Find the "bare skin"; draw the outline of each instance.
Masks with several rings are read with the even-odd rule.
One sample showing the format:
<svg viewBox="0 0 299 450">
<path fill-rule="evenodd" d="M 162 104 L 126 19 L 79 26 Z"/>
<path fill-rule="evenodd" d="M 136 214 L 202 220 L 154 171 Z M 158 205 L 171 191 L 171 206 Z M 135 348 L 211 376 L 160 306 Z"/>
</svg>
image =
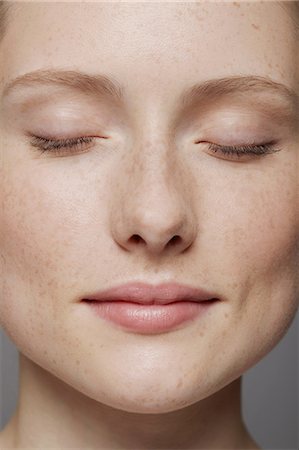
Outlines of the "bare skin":
<svg viewBox="0 0 299 450">
<path fill-rule="evenodd" d="M 1 448 L 57 448 L 67 448 L 67 444 L 60 444 L 60 442 L 71 442 L 71 446 L 75 448 L 92 448 L 105 449 L 116 448 L 135 449 L 144 448 L 148 450 L 169 449 L 173 450 L 207 448 L 205 449 L 218 449 L 221 441 L 222 449 L 260 449 L 248 433 L 240 418 L 239 379 L 221 392 L 203 401 L 201 407 L 196 404 L 183 410 L 168 413 L 162 415 L 135 414 L 113 409 L 103 405 L 98 410 L 98 416 L 94 417 L 87 416 L 82 423 L 82 415 L 74 411 L 95 411 L 95 402 L 85 396 L 79 395 L 70 388 L 46 373 L 38 366 L 32 367 L 29 360 L 24 360 L 23 367 L 28 365 L 30 380 L 21 379 L 27 389 L 20 389 L 27 396 L 21 396 L 20 405 L 21 415 L 16 413 L 8 426 L 1 435 Z M 101 444 L 91 441 L 90 430 L 95 429 L 101 423 L 102 435 L 98 438 Z M 64 413 L 63 426 L 59 427 L 55 419 L 55 414 L 62 415 L 61 407 Z M 36 431 L 40 425 L 49 434 L 41 438 Z M 207 428 L 207 420 L 217 424 L 217 436 L 215 436 L 213 427 Z M 41 398 L 39 392 L 43 392 L 43 400 L 47 408 L 40 409 Z M 76 442 L 73 438 L 73 430 L 77 430 Z M 117 422 L 122 424 L 121 431 L 116 426 Z M 202 435 L 199 440 L 195 429 Z M 55 428 L 55 436 L 49 432 Z M 33 372 L 35 377 L 34 383 L 31 378 Z M 35 398 L 39 399 L 36 403 L 31 400 Z M 65 428 L 69 430 L 66 437 Z M 23 374 L 28 370 L 23 368 Z M 33 388 L 28 392 L 27 388 Z"/>
<path fill-rule="evenodd" d="M 298 93 L 298 45 L 287 10 L 272 2 L 210 4 L 206 3 L 32 3 L 13 5 L 9 25 L 1 45 L 0 122 L 2 172 L 0 178 L 0 199 L 3 209 L 0 232 L 0 247 L 4 271 L 0 311 L 1 325 L 20 350 L 20 392 L 17 410 L 0 435 L 0 448 L 134 450 L 260 449 L 243 423 L 240 393 L 242 374 L 268 353 L 286 332 L 298 308 L 298 255 L 299 227 L 297 211 L 298 171 L 298 120 L 295 97 Z M 153 335 L 133 333 L 92 315 L 81 301 L 88 293 L 133 280 L 155 283 L 174 280 L 216 292 L 220 299 L 210 314 L 170 332 Z M 34 136 L 55 140 L 91 136 L 95 141 L 73 153 L 50 154 L 35 146 Z M 210 151 L 210 143 L 223 147 L 270 143 L 276 151 L 263 156 L 240 158 Z M 95 89 L 95 75 L 110 76 L 123 90 L 122 100 Z M 182 99 L 193 85 L 226 78 L 226 84 L 213 84 L 183 103 Z M 79 89 L 78 72 L 87 74 L 89 82 Z M 46 81 L 36 81 L 49 70 Z M 167 246 L 174 236 L 180 237 Z"/>
</svg>

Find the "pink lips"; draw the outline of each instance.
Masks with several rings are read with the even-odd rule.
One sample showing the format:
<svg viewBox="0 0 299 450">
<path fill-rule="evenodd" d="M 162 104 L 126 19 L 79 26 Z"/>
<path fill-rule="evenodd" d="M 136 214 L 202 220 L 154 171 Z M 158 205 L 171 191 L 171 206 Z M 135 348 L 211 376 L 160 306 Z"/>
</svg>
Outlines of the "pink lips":
<svg viewBox="0 0 299 450">
<path fill-rule="evenodd" d="M 137 283 L 131 283 L 89 295 L 83 300 L 86 305 L 91 308 L 96 315 L 131 331 L 149 334 L 167 332 L 195 319 L 200 315 L 211 308 L 219 300 L 215 295 L 200 288 L 195 288 L 175 283 L 165 283 L 158 285 L 151 285 L 139 282 Z"/>
</svg>

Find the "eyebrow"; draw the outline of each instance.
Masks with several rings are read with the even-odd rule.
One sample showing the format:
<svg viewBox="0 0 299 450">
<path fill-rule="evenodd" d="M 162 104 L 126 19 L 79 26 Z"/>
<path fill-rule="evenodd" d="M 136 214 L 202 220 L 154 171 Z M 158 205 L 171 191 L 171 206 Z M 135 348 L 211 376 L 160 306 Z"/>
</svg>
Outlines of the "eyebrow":
<svg viewBox="0 0 299 450">
<path fill-rule="evenodd" d="M 282 83 L 275 81 L 268 77 L 252 75 L 246 76 L 235 76 L 225 77 L 205 81 L 201 83 L 194 85 L 189 89 L 183 93 L 180 100 L 182 105 L 186 107 L 194 103 L 198 103 L 206 98 L 210 101 L 214 101 L 222 97 L 226 97 L 230 95 L 238 95 L 249 100 L 254 100 L 254 94 L 260 94 L 259 99 L 260 106 L 269 107 L 269 100 L 262 96 L 262 94 L 271 95 L 271 104 L 273 108 L 273 113 L 285 111 L 288 116 L 298 116 L 299 96 L 295 90 Z"/>
<path fill-rule="evenodd" d="M 96 94 L 105 95 L 119 101 L 122 100 L 123 94 L 123 90 L 117 81 L 107 76 L 99 74 L 95 75 L 90 75 L 80 71 L 68 70 L 49 70 L 39 69 L 17 77 L 8 83 L 4 88 L 3 93 L 3 98 L 20 88 L 43 85 L 54 85 L 72 88 L 81 92 L 94 95 Z"/>
<path fill-rule="evenodd" d="M 247 75 L 240 76 L 239 75 L 211 79 L 195 84 L 185 91 L 180 97 L 178 102 L 182 107 L 186 107 L 204 100 L 215 100 L 224 96 L 236 94 L 252 98 L 251 94 L 272 94 L 276 100 L 277 108 L 277 112 L 286 111 L 289 117 L 298 116 L 299 95 L 295 90 L 282 83 L 277 82 L 269 77 L 252 75 L 246 76 Z M 109 76 L 100 74 L 92 75 L 80 71 L 68 70 L 51 70 L 40 69 L 21 75 L 9 82 L 4 88 L 3 93 L 3 97 L 23 87 L 45 85 L 54 85 L 72 88 L 83 93 L 106 96 L 117 101 L 123 101 L 124 88 L 114 79 Z M 262 97 L 260 99 L 261 105 L 263 102 Z M 266 101 L 265 106 L 270 105 Z"/>
</svg>

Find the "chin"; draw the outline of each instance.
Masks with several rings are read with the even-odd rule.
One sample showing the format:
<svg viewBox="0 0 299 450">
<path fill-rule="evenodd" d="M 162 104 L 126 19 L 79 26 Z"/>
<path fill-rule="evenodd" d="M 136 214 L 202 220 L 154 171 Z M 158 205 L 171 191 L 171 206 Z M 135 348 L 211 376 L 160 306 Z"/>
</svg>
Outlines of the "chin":
<svg viewBox="0 0 299 450">
<path fill-rule="evenodd" d="M 189 398 L 189 402 L 185 399 L 178 398 L 174 395 L 173 397 L 162 398 L 164 399 L 152 397 L 142 399 L 136 398 L 128 398 L 123 395 L 121 399 L 111 399 L 101 402 L 110 407 L 124 411 L 137 414 L 161 414 L 173 412 L 180 409 L 184 408 L 194 403 L 194 398 L 192 402 Z"/>
<path fill-rule="evenodd" d="M 116 409 L 128 412 L 140 414 L 161 414 L 175 411 L 184 408 L 193 404 L 209 395 L 209 392 L 198 392 L 198 387 L 192 387 L 192 384 L 181 386 L 179 382 L 176 386 L 168 387 L 162 381 L 159 386 L 151 387 L 143 385 L 137 389 L 135 384 L 135 389 L 126 384 L 119 383 L 118 386 L 105 386 L 100 382 L 97 383 L 98 388 L 91 389 L 92 383 L 88 384 L 86 381 L 79 386 L 75 382 L 72 387 L 91 399 L 103 405 Z"/>
</svg>

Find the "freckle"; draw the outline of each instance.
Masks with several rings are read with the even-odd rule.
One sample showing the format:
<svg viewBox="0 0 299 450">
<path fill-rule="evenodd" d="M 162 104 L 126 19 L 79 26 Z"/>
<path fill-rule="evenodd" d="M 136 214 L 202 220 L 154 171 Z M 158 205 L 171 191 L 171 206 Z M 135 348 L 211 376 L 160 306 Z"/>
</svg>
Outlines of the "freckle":
<svg viewBox="0 0 299 450">
<path fill-rule="evenodd" d="M 228 313 L 226 313 L 224 315 L 226 319 L 228 317 Z"/>
<path fill-rule="evenodd" d="M 181 387 L 183 383 L 182 379 L 180 379 L 176 387 L 179 388 Z"/>
<path fill-rule="evenodd" d="M 204 333 L 202 332 L 200 332 L 200 336 L 203 337 L 204 335 Z"/>
<path fill-rule="evenodd" d="M 253 23 L 252 24 L 251 23 L 252 27 L 258 30 L 261 28 L 257 25 Z"/>
<path fill-rule="evenodd" d="M 79 365 L 80 365 L 80 361 L 78 360 L 76 360 L 76 364 Z"/>
</svg>

